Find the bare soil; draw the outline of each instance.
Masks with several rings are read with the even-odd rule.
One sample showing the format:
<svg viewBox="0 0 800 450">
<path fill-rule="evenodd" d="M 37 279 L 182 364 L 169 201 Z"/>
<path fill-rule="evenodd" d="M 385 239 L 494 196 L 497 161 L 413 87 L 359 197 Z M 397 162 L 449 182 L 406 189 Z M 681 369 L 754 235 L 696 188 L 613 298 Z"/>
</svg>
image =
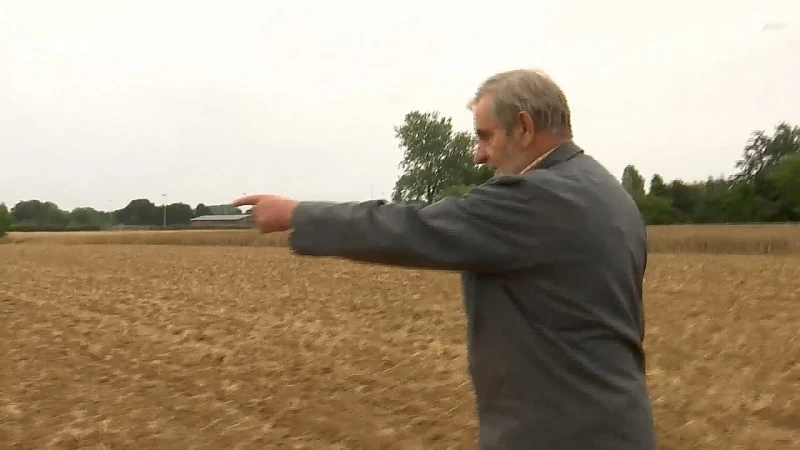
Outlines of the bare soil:
<svg viewBox="0 0 800 450">
<path fill-rule="evenodd" d="M 77 448 L 196 449 L 272 448 L 359 449 L 475 449 L 476 425 L 472 388 L 466 372 L 463 311 L 456 274 L 396 269 L 327 259 L 301 259 L 280 248 L 101 245 L 70 245 L 0 245 L 0 448 L 17 449 Z M 800 257 L 652 255 L 646 282 L 648 367 L 661 449 L 800 449 Z"/>
</svg>

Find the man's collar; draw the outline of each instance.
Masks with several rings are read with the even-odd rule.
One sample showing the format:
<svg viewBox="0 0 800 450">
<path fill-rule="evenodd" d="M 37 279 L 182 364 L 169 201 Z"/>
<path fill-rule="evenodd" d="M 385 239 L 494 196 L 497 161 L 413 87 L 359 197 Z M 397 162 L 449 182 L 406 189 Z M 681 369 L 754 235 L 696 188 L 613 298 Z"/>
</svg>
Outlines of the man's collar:
<svg viewBox="0 0 800 450">
<path fill-rule="evenodd" d="M 546 169 L 572 158 L 580 154 L 584 151 L 571 140 L 568 140 L 544 154 L 532 163 L 521 172 L 521 175 L 529 171 L 537 169 Z"/>
</svg>

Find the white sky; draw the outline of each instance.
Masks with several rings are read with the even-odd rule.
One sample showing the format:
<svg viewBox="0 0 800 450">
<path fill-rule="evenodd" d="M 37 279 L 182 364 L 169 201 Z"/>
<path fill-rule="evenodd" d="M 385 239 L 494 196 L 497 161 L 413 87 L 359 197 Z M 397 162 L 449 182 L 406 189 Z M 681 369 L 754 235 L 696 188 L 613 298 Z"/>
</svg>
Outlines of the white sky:
<svg viewBox="0 0 800 450">
<path fill-rule="evenodd" d="M 286 1 L 0 0 L 0 199 L 10 206 L 22 199 L 52 200 L 67 210 L 77 206 L 120 208 L 133 198 L 147 197 L 159 204 L 163 192 L 169 201 L 225 203 L 244 193 L 274 193 L 312 200 L 358 200 L 390 196 L 402 154 L 392 132 L 409 110 L 437 110 L 453 118 L 458 129 L 472 130 L 472 116 L 464 105 L 481 80 L 498 71 L 521 67 L 545 69 L 563 86 L 571 105 L 576 142 L 619 177 L 625 164 L 634 163 L 647 179 L 656 171 L 668 179 L 694 180 L 731 172 L 752 129 L 772 129 L 781 119 L 800 125 L 800 0 L 605 0 L 473 0 L 292 2 Z M 775 31 L 761 31 L 765 23 L 786 24 Z"/>
</svg>

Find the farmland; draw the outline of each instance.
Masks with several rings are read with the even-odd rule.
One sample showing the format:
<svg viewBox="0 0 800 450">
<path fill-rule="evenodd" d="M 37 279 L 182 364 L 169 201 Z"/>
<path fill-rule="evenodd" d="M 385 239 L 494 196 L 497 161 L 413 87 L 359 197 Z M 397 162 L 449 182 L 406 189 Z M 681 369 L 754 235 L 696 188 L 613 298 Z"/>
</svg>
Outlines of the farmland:
<svg viewBox="0 0 800 450">
<path fill-rule="evenodd" d="M 456 274 L 363 265 L 339 260 L 296 257 L 282 247 L 286 236 L 260 237 L 248 231 L 167 232 L 11 235 L 0 251 L 0 310 L 5 323 L 0 333 L 0 448 L 313 448 L 400 449 L 474 448 L 476 425 L 471 387 L 466 370 L 463 313 Z M 661 449 L 800 448 L 800 305 L 800 243 L 797 227 L 729 227 L 695 228 L 653 229 L 646 286 L 648 373 Z"/>
<path fill-rule="evenodd" d="M 800 225 L 744 225 L 722 226 L 715 225 L 667 226 L 648 226 L 648 240 L 651 252 L 667 253 L 686 252 L 713 254 L 760 254 L 777 255 L 800 254 Z M 260 236 L 255 230 L 186 230 L 140 231 L 76 232 L 50 232 L 12 233 L 5 241 L 15 243 L 70 244 L 74 245 L 101 244 L 122 244 L 227 246 L 266 247 L 286 246 L 288 237 L 284 232 Z"/>
</svg>

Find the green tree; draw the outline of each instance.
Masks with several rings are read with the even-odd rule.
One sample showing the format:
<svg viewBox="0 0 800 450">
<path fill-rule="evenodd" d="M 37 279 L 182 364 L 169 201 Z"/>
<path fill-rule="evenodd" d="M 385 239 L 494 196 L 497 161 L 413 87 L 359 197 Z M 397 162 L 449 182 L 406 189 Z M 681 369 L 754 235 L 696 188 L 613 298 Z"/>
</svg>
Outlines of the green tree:
<svg viewBox="0 0 800 450">
<path fill-rule="evenodd" d="M 661 196 L 646 196 L 637 203 L 642 217 L 646 224 L 651 225 L 658 225 L 678 223 L 681 219 L 681 213 L 677 209 L 673 207 L 669 197 Z"/>
<path fill-rule="evenodd" d="M 163 212 L 161 207 L 156 205 L 151 201 L 144 198 L 132 200 L 122 209 L 115 212 L 114 217 L 117 222 L 128 225 L 151 226 L 161 225 L 163 220 Z"/>
<path fill-rule="evenodd" d="M 767 174 L 768 181 L 772 184 L 778 197 L 788 210 L 791 215 L 790 220 L 796 220 L 800 219 L 800 155 L 796 155 L 785 159 L 780 163 L 772 168 Z"/>
<path fill-rule="evenodd" d="M 621 182 L 626 191 L 627 191 L 636 202 L 640 202 L 645 196 L 645 181 L 643 177 L 633 165 L 629 165 L 624 168 Z"/>
<path fill-rule="evenodd" d="M 769 215 L 768 211 L 771 208 L 769 200 L 759 194 L 758 189 L 753 183 L 740 182 L 733 185 L 725 201 L 725 219 L 720 221 L 733 223 L 754 222 L 763 222 L 765 217 Z"/>
<path fill-rule="evenodd" d="M 11 225 L 13 221 L 12 217 L 8 209 L 4 203 L 0 203 L 0 238 L 4 237 Z"/>
<path fill-rule="evenodd" d="M 690 221 L 700 223 L 712 223 L 729 222 L 728 203 L 730 200 L 731 186 L 731 182 L 724 178 L 713 178 L 709 177 L 705 182 L 692 183 L 691 191 L 698 197 L 694 202 L 694 210 Z"/>
<path fill-rule="evenodd" d="M 464 169 L 463 179 L 460 184 L 451 184 L 443 188 L 437 196 L 435 200 L 436 201 L 452 196 L 465 196 L 471 189 L 484 183 L 494 176 L 494 171 L 486 165 L 477 165 L 470 163 Z"/>
<path fill-rule="evenodd" d="M 194 210 L 193 216 L 196 217 L 207 215 L 211 215 L 212 213 L 211 209 L 203 203 L 199 203 Z"/>
<path fill-rule="evenodd" d="M 736 162 L 735 167 L 740 171 L 733 177 L 737 181 L 751 182 L 755 180 L 767 170 L 781 163 L 785 158 L 800 154 L 800 127 L 790 125 L 784 121 L 775 126 L 773 134 L 768 136 L 764 130 L 753 131 L 744 149 L 741 159 Z"/>
<path fill-rule="evenodd" d="M 166 206 L 166 215 L 167 225 L 185 225 L 189 224 L 194 214 L 194 212 L 190 205 L 183 203 L 174 203 Z"/>
<path fill-rule="evenodd" d="M 745 147 L 741 159 L 736 162 L 737 173 L 731 178 L 732 183 L 729 207 L 729 213 L 735 220 L 759 222 L 790 221 L 798 220 L 798 215 L 790 192 L 786 188 L 792 184 L 786 179 L 784 174 L 792 174 L 792 159 L 800 155 L 800 128 L 781 121 L 770 136 L 763 130 L 753 131 Z"/>
<path fill-rule="evenodd" d="M 700 190 L 696 184 L 688 184 L 680 180 L 674 180 L 668 185 L 673 207 L 680 211 L 685 221 L 691 222 L 696 210 L 698 203 Z"/>
<path fill-rule="evenodd" d="M 413 111 L 406 114 L 403 125 L 394 127 L 396 137 L 404 151 L 404 155 L 399 167 L 404 171 L 396 182 L 391 196 L 394 201 L 430 204 L 447 195 L 461 195 L 472 187 L 483 183 L 494 175 L 487 168 L 477 167 L 472 160 L 472 150 L 477 141 L 470 133 L 453 130 L 451 117 L 443 117 L 437 112 L 426 112 Z"/>
<path fill-rule="evenodd" d="M 650 181 L 648 196 L 664 197 L 668 197 L 670 195 L 668 187 L 661 175 L 657 174 L 654 174 Z"/>
<path fill-rule="evenodd" d="M 39 227 L 56 227 L 54 228 L 66 227 L 69 223 L 69 213 L 60 209 L 55 203 L 47 201 L 43 202 L 39 200 L 28 200 L 18 202 L 10 211 L 15 224 Z"/>
<path fill-rule="evenodd" d="M 79 207 L 72 210 L 69 215 L 69 227 L 75 228 L 92 227 L 104 227 L 108 221 L 104 218 L 104 214 L 90 207 Z"/>
</svg>

